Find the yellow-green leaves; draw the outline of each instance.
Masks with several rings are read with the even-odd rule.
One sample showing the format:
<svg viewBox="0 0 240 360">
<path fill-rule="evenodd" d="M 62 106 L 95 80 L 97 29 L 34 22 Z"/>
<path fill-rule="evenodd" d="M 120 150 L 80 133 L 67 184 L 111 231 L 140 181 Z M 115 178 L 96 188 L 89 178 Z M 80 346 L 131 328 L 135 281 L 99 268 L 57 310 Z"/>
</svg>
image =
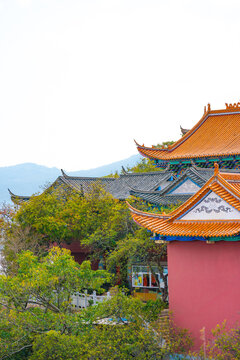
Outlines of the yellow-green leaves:
<svg viewBox="0 0 240 360">
<path fill-rule="evenodd" d="M 11 306 L 23 310 L 30 304 L 41 306 L 45 311 L 64 312 L 71 312 L 71 295 L 76 291 L 82 291 L 86 289 L 91 290 L 96 290 L 101 291 L 101 286 L 106 282 L 111 281 L 111 276 L 105 271 L 100 270 L 96 271 L 91 270 L 90 262 L 87 261 L 80 265 L 74 261 L 69 250 L 56 247 L 52 247 L 49 251 L 47 256 L 40 259 L 29 251 L 24 252 L 18 256 L 18 270 L 16 275 L 0 277 L 0 298 Z"/>
</svg>

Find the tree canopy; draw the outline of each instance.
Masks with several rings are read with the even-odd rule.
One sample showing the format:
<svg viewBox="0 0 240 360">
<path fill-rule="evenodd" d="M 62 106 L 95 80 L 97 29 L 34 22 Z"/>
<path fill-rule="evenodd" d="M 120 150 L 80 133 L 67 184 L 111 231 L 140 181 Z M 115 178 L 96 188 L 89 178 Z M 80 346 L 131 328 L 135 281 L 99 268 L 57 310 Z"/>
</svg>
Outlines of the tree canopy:
<svg viewBox="0 0 240 360">
<path fill-rule="evenodd" d="M 111 275 L 105 271 L 101 270 L 95 271 L 91 270 L 89 262 L 85 262 L 79 265 L 72 258 L 68 250 L 54 247 L 44 256 L 38 257 L 28 251 L 22 253 L 18 256 L 16 274 L 0 276 L 0 360 L 9 358 L 13 360 L 28 359 L 79 359 L 106 360 L 110 358 L 117 359 L 130 359 L 134 357 L 141 359 L 161 359 L 176 349 L 176 341 L 166 336 L 171 328 L 170 324 L 157 321 L 161 311 L 165 306 L 162 301 L 146 304 L 137 299 L 127 296 L 125 292 L 116 288 L 112 293 L 112 297 L 100 304 L 76 311 L 71 304 L 71 296 L 76 290 L 81 291 L 85 289 L 101 291 L 102 285 L 111 280 Z"/>
<path fill-rule="evenodd" d="M 64 241 L 70 242 L 73 240 L 79 240 L 81 241 L 90 237 L 97 238 L 102 237 L 111 239 L 110 241 L 123 237 L 128 229 L 129 222 L 125 204 L 120 202 L 112 197 L 111 194 L 107 193 L 102 186 L 94 183 L 83 196 L 67 187 L 60 186 L 50 191 L 46 191 L 42 194 L 38 196 L 34 196 L 27 202 L 22 205 L 16 214 L 15 219 L 22 228 L 30 226 L 32 230 L 40 234 L 48 241 L 60 243 Z"/>
</svg>

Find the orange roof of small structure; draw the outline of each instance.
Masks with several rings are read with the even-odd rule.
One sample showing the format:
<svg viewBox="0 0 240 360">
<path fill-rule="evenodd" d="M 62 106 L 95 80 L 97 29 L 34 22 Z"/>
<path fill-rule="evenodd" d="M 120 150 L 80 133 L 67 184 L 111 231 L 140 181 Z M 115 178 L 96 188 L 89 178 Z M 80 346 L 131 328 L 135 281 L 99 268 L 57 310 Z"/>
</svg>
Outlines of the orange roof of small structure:
<svg viewBox="0 0 240 360">
<path fill-rule="evenodd" d="M 137 148 L 140 154 L 144 156 L 152 159 L 167 160 L 186 159 L 219 156 L 227 156 L 240 154 L 240 103 L 235 104 L 226 104 L 226 109 L 222 110 L 211 110 L 210 105 L 208 105 L 208 109 L 198 123 L 180 139 L 172 145 L 167 148 L 146 147 L 143 145 L 139 145 L 136 141 Z"/>
<path fill-rule="evenodd" d="M 240 174 L 235 174 L 219 173 L 218 167 L 215 163 L 215 170 L 214 174 L 201 189 L 182 205 L 168 215 L 151 213 L 139 211 L 128 204 L 135 222 L 140 225 L 157 234 L 164 236 L 197 237 L 211 238 L 212 237 L 228 237 L 240 234 Z M 209 209 L 205 206 L 204 201 L 208 204 L 210 200 L 214 203 L 209 205 Z M 222 212 L 222 218 L 218 219 L 216 214 Z M 201 218 L 201 212 L 204 212 L 205 218 Z M 209 199 L 209 194 L 213 194 L 213 198 Z M 211 211 L 216 215 L 211 218 Z M 193 218 L 189 218 L 188 214 L 192 214 Z M 229 212 L 236 215 L 228 216 Z M 223 206 L 227 204 L 229 206 Z M 215 208 L 211 207 L 216 206 Z"/>
</svg>

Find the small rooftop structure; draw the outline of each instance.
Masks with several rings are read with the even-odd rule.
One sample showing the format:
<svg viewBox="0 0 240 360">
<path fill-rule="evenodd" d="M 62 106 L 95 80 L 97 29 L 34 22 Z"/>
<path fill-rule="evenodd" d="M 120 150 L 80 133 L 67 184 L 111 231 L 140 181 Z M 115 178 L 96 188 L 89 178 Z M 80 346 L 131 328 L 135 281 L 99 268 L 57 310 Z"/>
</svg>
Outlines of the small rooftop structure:
<svg viewBox="0 0 240 360">
<path fill-rule="evenodd" d="M 185 129 L 180 126 L 181 134 L 184 135 L 189 131 L 189 129 Z"/>
</svg>

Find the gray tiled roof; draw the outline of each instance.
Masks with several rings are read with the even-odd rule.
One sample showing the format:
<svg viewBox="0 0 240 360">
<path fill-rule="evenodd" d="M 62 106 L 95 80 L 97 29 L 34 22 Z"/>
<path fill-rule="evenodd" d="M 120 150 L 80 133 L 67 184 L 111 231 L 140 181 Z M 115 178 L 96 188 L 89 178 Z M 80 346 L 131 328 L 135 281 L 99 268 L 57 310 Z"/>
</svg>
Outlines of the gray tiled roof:
<svg viewBox="0 0 240 360">
<path fill-rule="evenodd" d="M 125 172 L 117 178 L 95 178 L 91 177 L 87 178 L 81 177 L 73 177 L 66 175 L 62 170 L 63 176 L 58 177 L 58 181 L 70 186 L 76 190 L 84 193 L 89 188 L 90 184 L 95 183 L 99 183 L 105 187 L 105 190 L 112 194 L 116 199 L 125 200 L 130 196 L 130 191 L 132 186 L 136 186 L 139 190 L 155 190 L 158 186 L 165 187 L 167 184 L 167 180 L 172 176 L 174 176 L 172 172 L 168 171 L 159 171 L 144 173 L 127 173 Z"/>
<path fill-rule="evenodd" d="M 123 200 L 128 198 L 130 195 L 131 188 L 134 187 L 140 190 L 150 191 L 155 189 L 160 186 L 163 188 L 167 186 L 167 180 L 173 176 L 174 176 L 172 172 L 168 171 L 154 171 L 156 172 L 142 173 L 126 173 L 117 178 L 116 181 L 111 184 L 109 191 L 115 198 Z"/>
<path fill-rule="evenodd" d="M 194 194 L 171 194 L 171 191 L 182 183 L 185 179 L 189 178 L 190 179 L 199 186 L 199 188 L 203 186 L 208 179 L 213 175 L 214 169 L 202 169 L 194 167 L 189 167 L 191 168 L 186 169 L 183 174 L 173 181 L 170 182 L 168 186 L 163 189 L 159 191 L 143 191 L 139 189 L 135 188 L 130 190 L 130 194 L 134 196 L 138 197 L 150 203 L 157 205 L 167 205 L 172 204 L 176 205 L 186 201 L 190 197 Z"/>
<path fill-rule="evenodd" d="M 104 186 L 105 190 L 112 194 L 116 199 L 125 200 L 131 195 L 141 198 L 153 204 L 174 204 L 185 201 L 192 195 L 190 194 L 169 194 L 169 192 L 187 177 L 191 179 L 201 187 L 214 174 L 214 169 L 202 169 L 194 166 L 188 169 L 179 177 L 177 179 L 173 172 L 168 170 L 143 173 L 129 173 L 125 172 L 117 178 L 84 177 L 68 176 L 62 170 L 62 175 L 58 177 L 52 185 L 55 187 L 62 184 L 67 185 L 83 195 L 87 191 L 88 191 L 91 184 L 98 183 Z M 18 203 L 29 200 L 30 196 L 19 196 L 14 194 L 9 190 L 13 202 Z M 160 191 L 156 191 L 158 187 L 162 187 Z M 236 172 L 236 170 L 226 170 L 226 171 Z"/>
<path fill-rule="evenodd" d="M 116 199 L 125 200 L 130 196 L 130 191 L 133 186 L 141 190 L 154 190 L 158 187 L 165 188 L 168 184 L 168 180 L 171 176 L 175 178 L 172 172 L 168 171 L 158 171 L 146 173 L 127 173 L 125 172 L 117 178 L 82 177 L 70 176 L 66 175 L 62 170 L 62 176 L 59 176 L 56 180 L 52 185 L 56 187 L 63 184 L 64 185 L 69 186 L 78 192 L 82 194 L 89 190 L 90 184 L 98 183 L 104 186 L 105 190 L 112 194 Z M 30 196 L 24 196 L 24 197 L 16 195 L 10 192 L 11 198 L 14 203 L 17 200 L 25 201 L 29 200 Z"/>
<path fill-rule="evenodd" d="M 193 166 L 185 170 L 183 174 L 173 181 L 169 183 L 169 185 L 163 189 L 159 191 L 145 191 L 140 189 L 134 188 L 130 189 L 130 194 L 136 197 L 143 199 L 143 200 L 156 205 L 167 205 L 171 204 L 176 205 L 184 202 L 191 197 L 194 193 L 185 194 L 177 193 L 174 194 L 170 192 L 181 184 L 185 179 L 189 178 L 201 188 L 206 182 L 208 180 L 212 177 L 214 173 L 214 169 L 210 169 L 195 167 L 197 166 Z M 233 169 L 222 169 L 223 172 L 240 172 L 239 170 Z"/>
<path fill-rule="evenodd" d="M 96 184 L 96 183 L 100 184 L 104 187 L 106 191 L 109 191 L 112 183 L 117 179 L 115 178 L 110 178 L 112 177 L 107 178 L 91 177 L 83 177 L 69 176 L 65 174 L 63 170 L 62 171 L 62 175 L 57 178 L 58 183 L 62 183 L 63 184 L 71 187 L 75 190 L 79 192 L 84 193 L 89 190 L 89 188 L 92 184 Z"/>
<path fill-rule="evenodd" d="M 159 206 L 178 205 L 182 204 L 192 196 L 191 194 L 187 194 L 161 195 L 160 194 L 156 192 L 155 193 L 151 192 L 153 193 L 144 193 L 132 194 L 139 198 L 140 198 L 148 203 L 153 204 Z"/>
<path fill-rule="evenodd" d="M 21 204 L 21 203 L 29 200 L 30 198 L 30 196 L 20 196 L 15 194 L 10 191 L 10 189 L 8 189 L 12 201 L 17 204 Z"/>
</svg>

